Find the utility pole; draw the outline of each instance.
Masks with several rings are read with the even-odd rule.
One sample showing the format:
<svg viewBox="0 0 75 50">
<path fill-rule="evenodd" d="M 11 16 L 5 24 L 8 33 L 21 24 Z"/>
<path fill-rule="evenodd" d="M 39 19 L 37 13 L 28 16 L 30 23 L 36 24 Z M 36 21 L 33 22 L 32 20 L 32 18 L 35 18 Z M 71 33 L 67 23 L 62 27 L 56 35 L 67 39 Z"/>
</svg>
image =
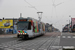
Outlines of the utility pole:
<svg viewBox="0 0 75 50">
<path fill-rule="evenodd" d="M 41 28 L 42 25 L 41 24 L 42 14 L 43 12 L 37 12 L 39 20 L 39 30 L 41 34 L 42 28 L 41 30 L 42 26 Z"/>
<path fill-rule="evenodd" d="M 69 23 L 70 25 L 70 21 L 69 19 Z M 71 15 L 68 16 L 71 17 Z"/>
<path fill-rule="evenodd" d="M 72 18 L 70 14 L 69 17 L 71 17 L 71 23 L 69 19 L 69 23 L 71 24 L 71 33 L 72 31 Z"/>
<path fill-rule="evenodd" d="M 39 24 L 40 23 L 42 18 L 42 13 L 44 12 L 37 12 L 39 20 Z"/>
</svg>

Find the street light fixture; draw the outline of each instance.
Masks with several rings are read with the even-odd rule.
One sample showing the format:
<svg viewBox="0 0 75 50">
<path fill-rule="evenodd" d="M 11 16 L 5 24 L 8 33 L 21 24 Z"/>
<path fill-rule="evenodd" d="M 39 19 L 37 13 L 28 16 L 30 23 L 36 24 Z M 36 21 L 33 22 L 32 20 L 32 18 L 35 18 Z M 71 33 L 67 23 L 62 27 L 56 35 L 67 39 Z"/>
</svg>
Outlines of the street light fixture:
<svg viewBox="0 0 75 50">
<path fill-rule="evenodd" d="M 42 18 L 42 13 L 44 12 L 37 12 L 39 20 L 40 23 Z"/>
</svg>

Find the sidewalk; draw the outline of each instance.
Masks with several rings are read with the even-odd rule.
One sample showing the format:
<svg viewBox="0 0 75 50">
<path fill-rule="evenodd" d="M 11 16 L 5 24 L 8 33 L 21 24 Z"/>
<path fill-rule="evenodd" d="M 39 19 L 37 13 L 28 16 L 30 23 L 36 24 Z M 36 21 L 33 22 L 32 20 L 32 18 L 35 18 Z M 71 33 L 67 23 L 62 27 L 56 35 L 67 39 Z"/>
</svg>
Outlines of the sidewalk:
<svg viewBox="0 0 75 50">
<path fill-rule="evenodd" d="M 45 32 L 47 33 L 43 35 L 47 36 L 51 36 L 55 34 L 56 35 L 60 36 L 61 34 L 61 32 Z"/>
<path fill-rule="evenodd" d="M 1 36 L 0 34 L 0 38 L 10 38 L 17 37 L 17 34 L 2 34 Z"/>
</svg>

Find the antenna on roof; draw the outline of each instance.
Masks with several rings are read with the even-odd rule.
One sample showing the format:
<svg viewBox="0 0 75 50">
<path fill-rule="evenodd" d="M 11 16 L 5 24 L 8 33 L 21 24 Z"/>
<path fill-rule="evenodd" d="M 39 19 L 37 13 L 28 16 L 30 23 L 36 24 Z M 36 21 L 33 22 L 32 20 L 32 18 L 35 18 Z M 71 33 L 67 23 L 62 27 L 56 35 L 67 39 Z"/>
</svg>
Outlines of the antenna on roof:
<svg viewBox="0 0 75 50">
<path fill-rule="evenodd" d="M 20 13 L 20 19 L 22 17 L 22 13 Z"/>
<path fill-rule="evenodd" d="M 20 19 L 23 19 L 22 14 L 21 12 L 20 15 Z"/>
</svg>

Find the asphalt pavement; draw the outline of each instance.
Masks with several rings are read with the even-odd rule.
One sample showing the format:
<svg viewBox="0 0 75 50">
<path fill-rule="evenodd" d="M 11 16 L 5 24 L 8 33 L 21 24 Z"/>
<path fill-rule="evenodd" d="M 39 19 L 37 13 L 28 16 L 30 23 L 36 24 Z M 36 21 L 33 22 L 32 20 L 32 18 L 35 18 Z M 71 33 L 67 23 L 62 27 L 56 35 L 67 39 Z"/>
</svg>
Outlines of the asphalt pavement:
<svg viewBox="0 0 75 50">
<path fill-rule="evenodd" d="M 0 42 L 1 40 L 0 45 L 0 50 L 59 50 L 60 48 L 59 47 L 55 47 L 55 46 L 59 46 L 60 41 L 60 37 L 59 36 L 61 35 L 58 35 L 62 33 L 54 32 L 52 33 L 46 33 L 45 35 L 31 39 L 27 40 L 25 40 L 18 38 L 20 39 L 16 38 L 0 38 Z"/>
<path fill-rule="evenodd" d="M 62 46 L 62 48 L 75 48 L 75 35 L 71 34 L 72 33 L 64 32 L 66 33 L 62 33 L 60 37 L 60 46 Z"/>
<path fill-rule="evenodd" d="M 51 33 L 46 33 L 45 35 L 38 37 L 26 40 L 24 40 L 20 38 L 13 37 L 7 36 L 4 37 L 3 35 L 1 39 L 0 37 L 0 50 L 62 50 L 63 48 L 67 49 L 71 49 L 75 48 L 75 35 L 72 33 L 64 32 L 66 33 L 53 32 Z M 8 38 L 7 39 L 7 37 L 8 37 Z"/>
<path fill-rule="evenodd" d="M 0 44 L 3 43 L 16 40 L 20 40 L 17 38 L 0 38 Z"/>
</svg>

